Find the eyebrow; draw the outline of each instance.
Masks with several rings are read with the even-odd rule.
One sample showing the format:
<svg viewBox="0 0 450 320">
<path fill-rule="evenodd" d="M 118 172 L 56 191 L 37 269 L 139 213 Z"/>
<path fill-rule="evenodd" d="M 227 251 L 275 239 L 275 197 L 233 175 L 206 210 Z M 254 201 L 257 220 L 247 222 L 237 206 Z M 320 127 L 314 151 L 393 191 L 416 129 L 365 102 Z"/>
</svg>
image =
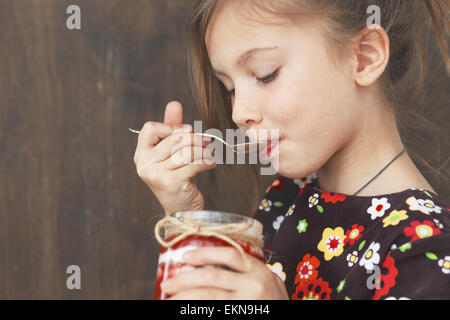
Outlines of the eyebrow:
<svg viewBox="0 0 450 320">
<path fill-rule="evenodd" d="M 250 59 L 257 53 L 278 49 L 277 45 L 276 47 L 275 47 L 254 48 L 247 51 L 239 58 L 238 59 L 235 64 L 236 67 L 244 64 Z M 226 74 L 222 72 L 216 70 L 212 68 L 212 72 L 217 75 L 222 75 L 226 76 Z"/>
</svg>

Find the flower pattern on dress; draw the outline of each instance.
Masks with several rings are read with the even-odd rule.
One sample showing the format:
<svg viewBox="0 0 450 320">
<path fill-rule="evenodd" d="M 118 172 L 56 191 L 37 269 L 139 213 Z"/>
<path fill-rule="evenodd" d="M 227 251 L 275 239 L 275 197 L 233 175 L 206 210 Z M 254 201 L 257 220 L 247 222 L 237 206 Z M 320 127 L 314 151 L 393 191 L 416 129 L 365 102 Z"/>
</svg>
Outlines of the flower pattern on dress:
<svg viewBox="0 0 450 320">
<path fill-rule="evenodd" d="M 319 206 L 319 195 L 320 194 L 316 193 L 315 194 L 309 197 L 308 202 L 309 202 L 308 204 L 309 208 L 313 208 L 314 206 L 321 214 L 324 210 L 323 208 L 320 204 Z"/>
<path fill-rule="evenodd" d="M 385 228 L 389 226 L 394 226 L 398 225 L 401 221 L 406 220 L 408 219 L 408 215 L 406 214 L 406 210 L 402 210 L 398 211 L 397 210 L 393 210 L 389 215 L 383 219 L 383 228 Z"/>
<path fill-rule="evenodd" d="M 347 230 L 345 236 L 344 245 L 350 244 L 349 245 L 351 246 L 358 240 L 360 239 L 364 230 L 364 227 L 360 225 L 355 224 L 353 225 L 352 225 L 351 229 Z"/>
<path fill-rule="evenodd" d="M 387 198 L 384 197 L 380 199 L 374 198 L 372 200 L 372 204 L 367 210 L 367 214 L 368 212 L 371 216 L 372 221 L 373 220 L 384 215 L 386 210 L 388 210 L 391 206 Z"/>
<path fill-rule="evenodd" d="M 377 300 L 381 297 L 389 293 L 390 289 L 395 285 L 395 281 L 398 274 L 398 270 L 395 265 L 395 260 L 388 253 L 382 265 L 383 270 L 384 269 L 388 271 L 385 273 L 381 272 L 378 284 L 380 288 L 375 290 L 375 294 L 372 298 L 373 300 Z"/>
<path fill-rule="evenodd" d="M 306 177 L 299 179 L 293 179 L 293 183 L 297 184 L 300 187 L 306 186 L 304 185 L 311 183 L 313 180 L 317 179 L 317 174 L 316 172 Z"/>
<path fill-rule="evenodd" d="M 270 211 L 272 206 L 272 202 L 271 200 L 263 199 L 260 204 L 259 206 L 259 210 L 263 210 L 267 212 L 269 212 Z"/>
<path fill-rule="evenodd" d="M 380 256 L 378 252 L 380 249 L 380 244 L 375 242 L 372 242 L 369 246 L 369 247 L 364 253 L 360 260 L 359 265 L 364 267 L 367 270 L 373 270 L 375 265 L 378 265 L 380 261 Z"/>
<path fill-rule="evenodd" d="M 441 259 L 438 261 L 438 265 L 442 268 L 442 272 L 445 274 L 446 274 L 450 275 L 450 256 L 446 256 L 445 258 Z"/>
<path fill-rule="evenodd" d="M 275 189 L 279 190 L 280 188 L 285 182 L 282 178 L 278 178 L 274 180 L 273 180 L 269 187 L 267 188 L 265 192 L 267 193 L 273 189 Z"/>
<path fill-rule="evenodd" d="M 264 195 L 253 216 L 263 224 L 265 262 L 270 269 L 283 279 L 290 298 L 295 300 L 314 299 L 343 299 L 347 300 L 372 299 L 450 299 L 450 215 L 449 206 L 432 191 L 409 189 L 398 193 L 362 197 L 341 194 L 320 190 L 317 179 L 303 178 L 295 182 L 291 179 L 279 176 L 281 180 L 274 179 L 269 187 L 270 194 Z M 371 280 L 374 287 L 369 286 L 370 273 Z"/>
<path fill-rule="evenodd" d="M 312 196 L 310 196 L 308 202 L 309 200 L 309 208 L 311 208 L 319 203 L 319 194 L 317 193 Z"/>
<path fill-rule="evenodd" d="M 433 201 L 429 199 L 423 200 L 425 199 L 416 199 L 415 197 L 411 196 L 406 201 L 406 202 L 409 206 L 409 210 L 412 211 L 419 211 L 423 213 L 428 215 L 433 212 L 437 213 L 441 213 L 441 207 L 435 205 Z"/>
<path fill-rule="evenodd" d="M 411 242 L 408 242 L 404 244 L 399 247 L 398 248 L 396 244 L 394 244 L 391 246 L 391 250 L 389 251 L 398 250 L 402 252 L 406 252 L 404 251 L 411 249 L 412 245 L 411 247 Z"/>
<path fill-rule="evenodd" d="M 440 229 L 435 226 L 434 222 L 426 220 L 422 222 L 418 221 L 412 221 L 408 227 L 404 228 L 404 235 L 408 237 L 412 237 L 411 242 L 421 239 L 433 236 L 441 233 Z"/>
<path fill-rule="evenodd" d="M 347 262 L 348 262 L 348 266 L 351 267 L 355 264 L 357 263 L 358 259 L 358 253 L 357 251 L 353 251 L 353 252 L 348 254 L 346 258 Z"/>
<path fill-rule="evenodd" d="M 299 220 L 297 227 L 298 234 L 299 233 L 301 233 L 306 232 L 306 231 L 308 224 L 306 220 L 307 219 L 302 219 L 304 220 Z"/>
<path fill-rule="evenodd" d="M 341 255 L 343 251 L 344 245 L 344 241 L 345 237 L 343 229 L 340 227 L 334 228 L 336 229 L 326 228 L 323 232 L 322 239 L 317 246 L 318 249 L 324 253 L 324 259 L 327 261 L 331 260 L 334 257 Z"/>
<path fill-rule="evenodd" d="M 295 210 L 295 204 L 294 204 L 290 206 L 286 214 L 286 216 L 288 216 L 292 215 L 292 214 Z"/>
<path fill-rule="evenodd" d="M 348 197 L 345 195 L 337 193 L 333 193 L 327 192 L 323 191 L 325 192 L 322 192 L 321 197 L 326 203 L 330 202 L 334 204 L 338 202 L 342 202 Z"/>
<path fill-rule="evenodd" d="M 440 228 L 438 229 L 443 229 L 444 227 L 444 225 L 437 219 L 433 219 L 434 224 L 435 222 L 436 227 Z"/>
<path fill-rule="evenodd" d="M 284 216 L 278 216 L 276 220 L 273 223 L 273 227 L 275 230 L 279 230 L 279 229 L 285 218 Z"/>
<path fill-rule="evenodd" d="M 318 274 L 317 268 L 318 268 L 320 264 L 319 260 L 315 257 L 310 255 L 311 254 L 307 254 L 303 257 L 302 261 L 298 264 L 296 269 L 295 284 L 298 284 L 303 281 L 307 280 L 311 280 L 316 278 Z"/>
<path fill-rule="evenodd" d="M 336 290 L 339 294 L 343 289 L 345 285 L 346 280 L 345 279 L 341 281 L 340 280 L 338 287 L 337 286 Z"/>
<path fill-rule="evenodd" d="M 296 291 L 291 298 L 294 300 L 330 300 L 331 287 L 329 289 L 329 283 L 325 281 L 321 278 L 308 281 L 302 282 L 302 284 L 296 287 Z"/>
<path fill-rule="evenodd" d="M 283 283 L 286 279 L 286 274 L 287 273 L 283 272 L 283 267 L 281 263 L 279 262 L 277 262 L 273 264 L 266 264 L 267 267 L 274 273 L 283 280 Z"/>
</svg>

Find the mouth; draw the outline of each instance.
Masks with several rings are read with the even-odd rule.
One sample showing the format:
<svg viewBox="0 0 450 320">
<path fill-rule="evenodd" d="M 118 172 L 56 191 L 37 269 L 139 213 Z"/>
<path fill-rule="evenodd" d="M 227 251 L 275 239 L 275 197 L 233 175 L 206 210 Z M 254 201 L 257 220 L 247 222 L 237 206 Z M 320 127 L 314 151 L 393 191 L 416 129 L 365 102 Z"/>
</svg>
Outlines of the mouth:
<svg viewBox="0 0 450 320">
<path fill-rule="evenodd" d="M 259 157 L 265 161 L 270 159 L 273 156 L 274 152 L 279 146 L 283 139 L 284 138 L 279 138 L 281 139 L 263 141 L 266 146 L 263 148 L 259 154 Z"/>
</svg>

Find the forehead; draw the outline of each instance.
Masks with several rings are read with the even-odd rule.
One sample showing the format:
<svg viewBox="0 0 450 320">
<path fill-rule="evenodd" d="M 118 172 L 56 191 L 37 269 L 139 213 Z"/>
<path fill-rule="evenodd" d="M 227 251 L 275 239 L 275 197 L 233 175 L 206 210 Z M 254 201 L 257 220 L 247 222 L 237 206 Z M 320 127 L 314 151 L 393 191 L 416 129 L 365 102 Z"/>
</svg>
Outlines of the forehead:
<svg viewBox="0 0 450 320">
<path fill-rule="evenodd" d="M 223 8 L 217 13 L 214 14 L 208 26 L 205 37 L 205 42 L 212 65 L 220 69 L 222 66 L 234 64 L 238 58 L 248 50 L 260 47 L 283 47 L 283 43 L 292 40 L 292 33 L 294 30 L 292 24 L 287 23 L 287 20 L 267 15 L 263 16 L 263 13 L 253 14 L 248 10 L 242 11 L 237 9 L 236 6 L 230 5 Z"/>
</svg>

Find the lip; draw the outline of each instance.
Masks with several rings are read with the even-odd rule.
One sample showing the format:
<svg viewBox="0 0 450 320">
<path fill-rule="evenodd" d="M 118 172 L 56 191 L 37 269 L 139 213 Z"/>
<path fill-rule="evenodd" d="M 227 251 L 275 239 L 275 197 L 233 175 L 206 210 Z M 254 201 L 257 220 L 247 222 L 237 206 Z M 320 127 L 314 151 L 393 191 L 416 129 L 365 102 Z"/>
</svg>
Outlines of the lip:
<svg viewBox="0 0 450 320">
<path fill-rule="evenodd" d="M 267 140 L 271 143 L 266 147 L 259 153 L 259 157 L 265 161 L 270 159 L 273 155 L 274 154 L 274 150 L 279 146 L 283 139 L 281 138 L 273 141 L 271 140 Z"/>
</svg>

